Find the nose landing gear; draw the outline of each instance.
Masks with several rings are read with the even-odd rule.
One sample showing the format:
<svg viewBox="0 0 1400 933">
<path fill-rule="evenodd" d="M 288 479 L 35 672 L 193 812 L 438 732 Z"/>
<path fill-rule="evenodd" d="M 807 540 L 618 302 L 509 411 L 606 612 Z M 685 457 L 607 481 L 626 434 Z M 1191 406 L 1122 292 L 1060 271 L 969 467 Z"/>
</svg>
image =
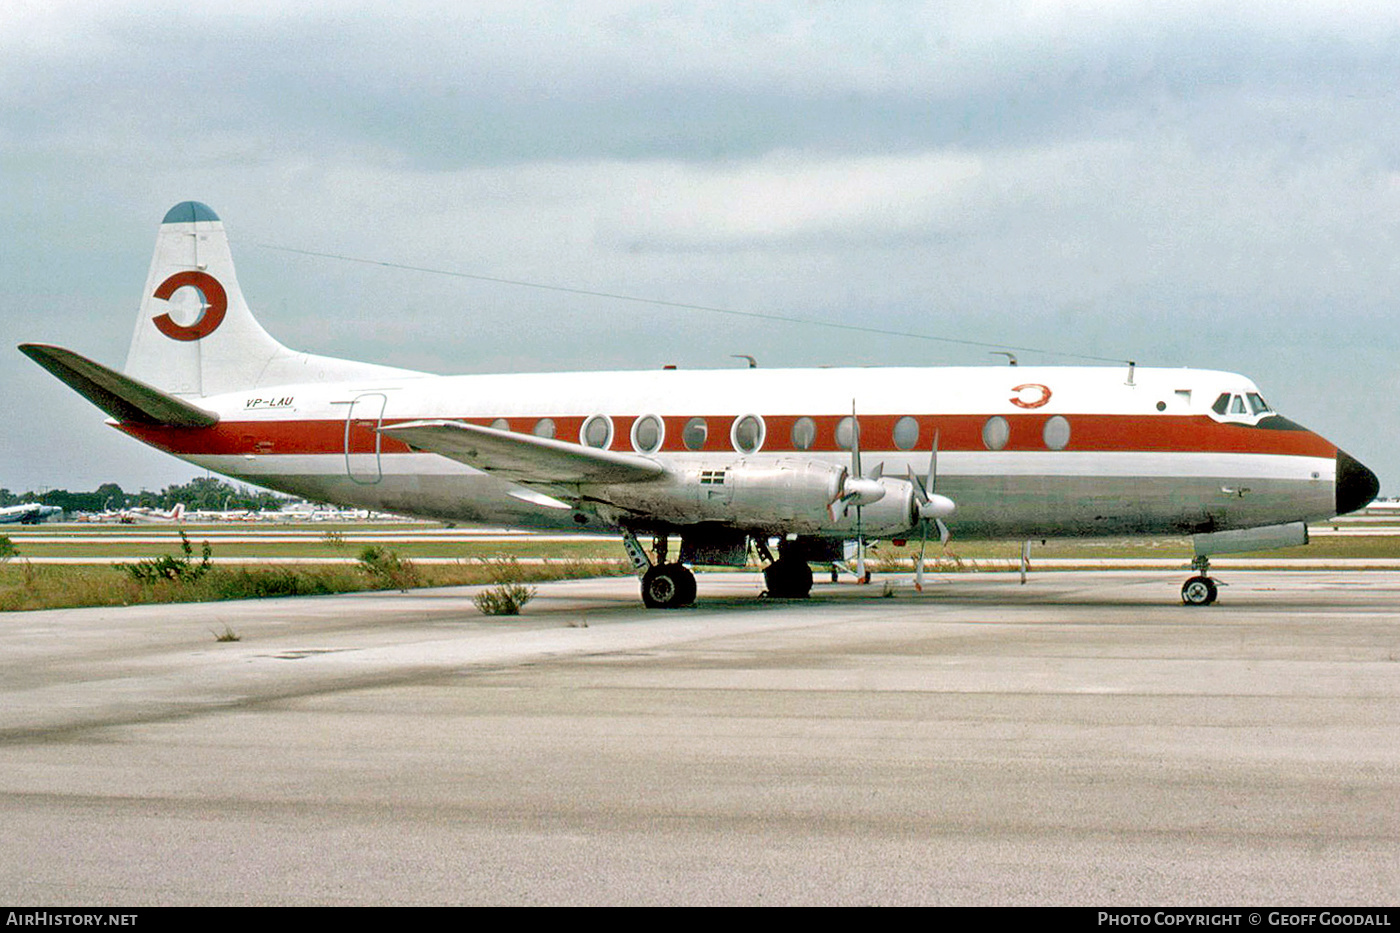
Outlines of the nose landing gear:
<svg viewBox="0 0 1400 933">
<path fill-rule="evenodd" d="M 1203 555 L 1197 555 L 1192 562 L 1192 567 L 1197 571 L 1197 575 L 1190 578 L 1183 584 L 1181 592 L 1183 603 L 1187 606 L 1208 606 L 1216 601 L 1218 594 L 1218 584 L 1209 575 L 1209 558 Z"/>
</svg>

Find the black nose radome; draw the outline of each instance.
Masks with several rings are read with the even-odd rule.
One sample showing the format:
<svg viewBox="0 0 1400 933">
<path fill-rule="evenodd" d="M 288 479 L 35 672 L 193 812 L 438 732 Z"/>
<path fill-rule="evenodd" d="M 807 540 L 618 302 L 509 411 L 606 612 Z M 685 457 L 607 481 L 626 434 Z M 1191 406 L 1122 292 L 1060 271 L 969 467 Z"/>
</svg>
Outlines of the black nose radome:
<svg viewBox="0 0 1400 933">
<path fill-rule="evenodd" d="M 1373 472 L 1345 452 L 1338 449 L 1336 456 L 1335 506 L 1337 515 L 1350 513 L 1364 507 L 1375 498 L 1379 490 L 1379 480 Z"/>
</svg>

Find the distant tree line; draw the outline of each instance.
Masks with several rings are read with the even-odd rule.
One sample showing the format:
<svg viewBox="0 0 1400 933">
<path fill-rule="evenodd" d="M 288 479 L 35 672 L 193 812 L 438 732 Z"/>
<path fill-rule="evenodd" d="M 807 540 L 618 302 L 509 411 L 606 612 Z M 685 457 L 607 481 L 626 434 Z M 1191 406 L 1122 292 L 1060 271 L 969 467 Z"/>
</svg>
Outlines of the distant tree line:
<svg viewBox="0 0 1400 933">
<path fill-rule="evenodd" d="M 62 507 L 66 512 L 98 512 L 143 507 L 167 510 L 182 502 L 187 510 L 223 511 L 230 510 L 276 511 L 292 499 L 264 490 L 258 490 L 209 477 L 198 477 L 186 484 L 172 484 L 159 493 L 146 490 L 128 494 L 116 483 L 104 483 L 93 492 L 71 492 L 61 489 L 16 494 L 7 489 L 0 489 L 0 507 L 34 502 Z"/>
</svg>

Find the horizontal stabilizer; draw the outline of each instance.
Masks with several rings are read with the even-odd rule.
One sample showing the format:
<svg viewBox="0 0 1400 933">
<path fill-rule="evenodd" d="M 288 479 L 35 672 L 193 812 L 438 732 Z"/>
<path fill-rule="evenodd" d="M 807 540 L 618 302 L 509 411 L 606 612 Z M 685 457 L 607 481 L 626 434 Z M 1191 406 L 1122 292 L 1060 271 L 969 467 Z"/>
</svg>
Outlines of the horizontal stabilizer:
<svg viewBox="0 0 1400 933">
<path fill-rule="evenodd" d="M 379 432 L 419 449 L 429 451 L 518 483 L 537 485 L 622 483 L 653 480 L 667 472 L 661 463 L 641 455 L 600 449 L 569 442 L 452 421 L 439 420 L 407 422 L 383 427 Z"/>
<path fill-rule="evenodd" d="M 180 427 L 207 427 L 216 424 L 220 418 L 215 414 L 63 348 L 37 344 L 21 344 L 18 349 L 106 413 L 121 422 Z"/>
</svg>

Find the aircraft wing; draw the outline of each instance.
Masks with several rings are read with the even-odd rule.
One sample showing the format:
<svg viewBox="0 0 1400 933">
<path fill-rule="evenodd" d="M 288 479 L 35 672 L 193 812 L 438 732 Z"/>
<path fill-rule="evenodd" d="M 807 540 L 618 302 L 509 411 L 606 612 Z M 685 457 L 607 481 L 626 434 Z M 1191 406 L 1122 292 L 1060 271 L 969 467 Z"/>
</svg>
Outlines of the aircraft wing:
<svg viewBox="0 0 1400 933">
<path fill-rule="evenodd" d="M 638 454 L 600 449 L 569 442 L 446 420 L 432 420 L 400 423 L 379 428 L 380 433 L 402 441 L 414 448 L 435 453 L 520 484 L 542 486 L 642 482 L 657 479 L 667 472 L 660 462 Z"/>
</svg>

